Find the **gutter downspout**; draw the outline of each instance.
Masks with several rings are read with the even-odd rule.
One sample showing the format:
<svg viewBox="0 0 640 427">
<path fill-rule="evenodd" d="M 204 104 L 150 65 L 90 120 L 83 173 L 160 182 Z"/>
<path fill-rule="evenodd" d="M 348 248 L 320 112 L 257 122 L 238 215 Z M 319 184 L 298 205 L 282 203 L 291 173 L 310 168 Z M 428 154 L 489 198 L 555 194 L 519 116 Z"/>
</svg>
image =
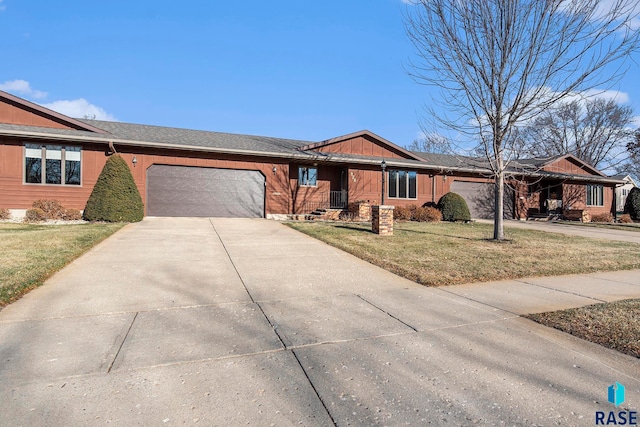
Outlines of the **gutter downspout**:
<svg viewBox="0 0 640 427">
<path fill-rule="evenodd" d="M 435 204 L 436 190 L 436 175 L 434 174 L 431 175 L 432 181 L 432 203 Z"/>
</svg>

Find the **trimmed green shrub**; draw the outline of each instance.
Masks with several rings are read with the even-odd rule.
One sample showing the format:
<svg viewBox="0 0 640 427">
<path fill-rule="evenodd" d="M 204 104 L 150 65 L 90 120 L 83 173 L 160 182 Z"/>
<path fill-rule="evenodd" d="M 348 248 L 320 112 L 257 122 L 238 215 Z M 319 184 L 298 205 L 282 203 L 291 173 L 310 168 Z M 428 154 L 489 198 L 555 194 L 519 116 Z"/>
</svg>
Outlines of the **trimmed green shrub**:
<svg viewBox="0 0 640 427">
<path fill-rule="evenodd" d="M 636 221 L 640 220 L 640 188 L 635 187 L 632 188 L 627 197 L 624 208 L 624 213 L 629 214 L 632 220 Z"/>
<path fill-rule="evenodd" d="M 413 214 L 413 220 L 420 222 L 438 222 L 442 220 L 442 213 L 437 209 L 433 207 L 417 207 Z"/>
<path fill-rule="evenodd" d="M 124 159 L 117 154 L 113 154 L 107 161 L 86 204 L 83 215 L 84 219 L 90 221 L 123 222 L 137 222 L 142 220 L 144 215 L 144 208 L 141 197 L 130 170 Z"/>
<path fill-rule="evenodd" d="M 465 200 L 457 193 L 449 192 L 441 197 L 438 203 L 438 208 L 442 213 L 443 220 L 448 221 L 469 221 L 471 218 L 469 209 Z"/>
<path fill-rule="evenodd" d="M 46 214 L 42 209 L 38 208 L 34 208 L 26 211 L 24 222 L 41 222 L 46 220 L 47 218 Z"/>
</svg>

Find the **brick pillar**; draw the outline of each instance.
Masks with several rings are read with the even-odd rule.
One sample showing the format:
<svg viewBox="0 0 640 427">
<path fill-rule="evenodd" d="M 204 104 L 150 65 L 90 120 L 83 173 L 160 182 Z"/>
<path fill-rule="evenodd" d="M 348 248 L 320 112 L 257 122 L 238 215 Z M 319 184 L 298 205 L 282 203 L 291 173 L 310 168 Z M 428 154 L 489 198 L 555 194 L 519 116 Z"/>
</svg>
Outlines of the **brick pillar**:
<svg viewBox="0 0 640 427">
<path fill-rule="evenodd" d="M 368 203 L 360 203 L 358 207 L 358 217 L 360 221 L 367 221 L 371 220 L 371 205 Z"/>
<path fill-rule="evenodd" d="M 350 213 L 353 218 L 363 222 L 367 221 L 371 221 L 371 204 L 367 202 L 359 201 L 358 202 L 350 203 L 348 208 Z"/>
<path fill-rule="evenodd" d="M 373 205 L 375 206 L 371 206 L 372 220 L 372 231 L 377 234 L 382 235 L 393 235 L 393 216 L 394 206 L 382 205 L 384 206 Z"/>
</svg>

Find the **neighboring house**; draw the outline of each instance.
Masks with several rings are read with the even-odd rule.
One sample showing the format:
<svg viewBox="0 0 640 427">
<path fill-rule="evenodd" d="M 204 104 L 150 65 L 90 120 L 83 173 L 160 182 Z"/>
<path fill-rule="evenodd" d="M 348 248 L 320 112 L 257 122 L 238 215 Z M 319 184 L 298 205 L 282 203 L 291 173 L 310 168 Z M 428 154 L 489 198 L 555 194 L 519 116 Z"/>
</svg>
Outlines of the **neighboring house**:
<svg viewBox="0 0 640 427">
<path fill-rule="evenodd" d="M 491 218 L 493 210 L 493 185 L 485 161 L 467 157 L 411 152 L 366 130 L 319 142 L 213 132 L 71 118 L 9 94 L 0 91 L 0 208 L 8 208 L 19 216 L 37 199 L 57 199 L 69 208 L 83 209 L 108 156 L 117 152 L 128 162 L 149 216 L 224 216 L 277 218 L 288 214 L 307 213 L 319 208 L 345 208 L 347 203 L 359 201 L 381 203 L 383 182 L 382 161 L 386 164 L 384 203 L 394 205 L 436 203 L 443 194 L 452 191 L 461 194 L 467 201 L 474 217 Z M 525 219 L 531 215 L 546 215 L 566 209 L 587 210 L 593 213 L 613 212 L 614 187 L 624 182 L 605 175 L 571 155 L 544 160 L 530 159 L 513 163 L 508 175 L 505 197 L 505 217 Z"/>
<path fill-rule="evenodd" d="M 610 177 L 624 182 L 623 185 L 616 186 L 615 190 L 616 206 L 616 210 L 618 214 L 623 212 L 627 197 L 632 188 L 636 187 L 636 184 L 630 175 L 626 175 L 621 174 Z"/>
</svg>

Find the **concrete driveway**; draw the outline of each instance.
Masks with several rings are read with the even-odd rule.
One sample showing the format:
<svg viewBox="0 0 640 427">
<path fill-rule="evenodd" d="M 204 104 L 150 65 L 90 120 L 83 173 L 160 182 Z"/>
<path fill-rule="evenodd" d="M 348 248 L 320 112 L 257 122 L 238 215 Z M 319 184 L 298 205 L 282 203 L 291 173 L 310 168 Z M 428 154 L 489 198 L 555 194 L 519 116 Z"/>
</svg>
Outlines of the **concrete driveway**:
<svg viewBox="0 0 640 427">
<path fill-rule="evenodd" d="M 535 279 L 426 289 L 269 220 L 149 218 L 128 226 L 53 277 L 45 285 L 0 312 L 0 425 L 278 425 L 567 425 L 594 425 L 595 412 L 617 409 L 607 402 L 607 387 L 617 381 L 627 386 L 625 408 L 640 409 L 640 361 L 522 319 L 517 314 L 640 296 L 639 271 Z"/>
</svg>

